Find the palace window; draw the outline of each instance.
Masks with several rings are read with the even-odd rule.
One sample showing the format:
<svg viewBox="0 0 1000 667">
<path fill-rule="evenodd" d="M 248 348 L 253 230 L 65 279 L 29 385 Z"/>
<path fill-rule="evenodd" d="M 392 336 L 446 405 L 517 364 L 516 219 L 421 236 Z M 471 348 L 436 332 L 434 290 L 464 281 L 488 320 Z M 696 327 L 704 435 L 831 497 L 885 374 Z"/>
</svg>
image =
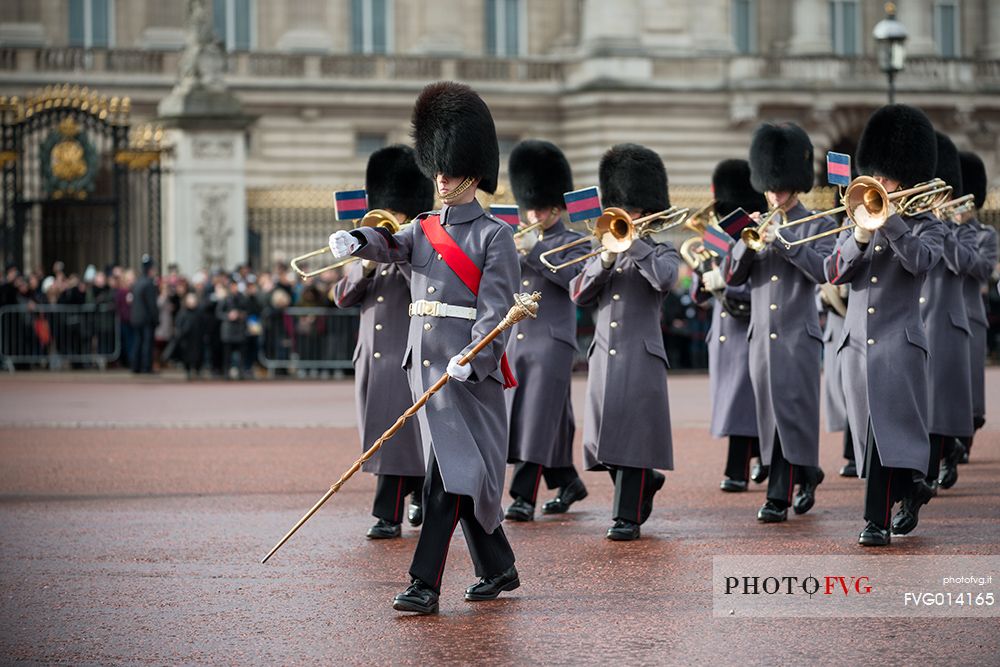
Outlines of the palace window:
<svg viewBox="0 0 1000 667">
<path fill-rule="evenodd" d="M 375 54 L 386 54 L 392 51 L 393 16 L 392 9 L 392 0 L 351 0 L 351 25 L 352 49 L 354 53 Z"/>
<path fill-rule="evenodd" d="M 523 52 L 526 16 L 523 0 L 485 0 L 484 6 L 485 26 L 485 51 L 487 55 L 502 57 L 517 57 Z"/>
<path fill-rule="evenodd" d="M 956 58 L 961 57 L 959 11 L 957 3 L 953 0 L 940 0 L 934 4 L 934 38 L 941 56 L 947 58 Z"/>
<path fill-rule="evenodd" d="M 69 0 L 69 42 L 70 46 L 90 48 L 107 48 L 114 45 L 114 0 Z"/>
<path fill-rule="evenodd" d="M 223 42 L 227 51 L 246 51 L 254 48 L 254 34 L 256 25 L 255 6 L 255 0 L 213 0 L 213 25 L 216 36 Z"/>
<path fill-rule="evenodd" d="M 744 54 L 754 53 L 756 49 L 756 11 L 755 0 L 733 0 L 731 22 L 733 39 L 737 53 Z"/>
<path fill-rule="evenodd" d="M 856 0 L 832 0 L 829 5 L 830 11 L 831 39 L 835 54 L 845 56 L 856 56 L 862 53 L 860 37 L 861 27 L 861 20 L 860 3 Z"/>
</svg>

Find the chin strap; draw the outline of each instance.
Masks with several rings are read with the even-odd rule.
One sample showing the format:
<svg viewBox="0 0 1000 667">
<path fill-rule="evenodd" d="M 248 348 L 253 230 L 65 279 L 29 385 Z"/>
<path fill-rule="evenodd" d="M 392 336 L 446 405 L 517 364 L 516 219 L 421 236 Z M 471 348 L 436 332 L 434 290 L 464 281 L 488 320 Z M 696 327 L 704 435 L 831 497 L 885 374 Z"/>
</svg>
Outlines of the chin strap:
<svg viewBox="0 0 1000 667">
<path fill-rule="evenodd" d="M 472 177 L 466 177 L 459 186 L 452 191 L 444 195 L 439 195 L 441 201 L 445 204 L 451 205 L 459 198 L 476 182 Z"/>
</svg>

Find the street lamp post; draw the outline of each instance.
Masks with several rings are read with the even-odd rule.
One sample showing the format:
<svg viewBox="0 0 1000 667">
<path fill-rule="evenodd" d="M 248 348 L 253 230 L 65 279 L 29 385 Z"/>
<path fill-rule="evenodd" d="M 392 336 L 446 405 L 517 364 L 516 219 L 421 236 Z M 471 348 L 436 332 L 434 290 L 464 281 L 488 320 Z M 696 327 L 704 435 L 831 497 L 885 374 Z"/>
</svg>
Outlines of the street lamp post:
<svg viewBox="0 0 1000 667">
<path fill-rule="evenodd" d="M 895 100 L 895 75 L 904 69 L 906 56 L 905 43 L 908 35 L 904 25 L 896 19 L 896 8 L 894 3 L 890 2 L 885 5 L 886 17 L 874 26 L 873 35 L 878 47 L 878 59 L 881 70 L 886 73 L 888 80 L 888 95 L 889 103 L 893 104 Z"/>
</svg>

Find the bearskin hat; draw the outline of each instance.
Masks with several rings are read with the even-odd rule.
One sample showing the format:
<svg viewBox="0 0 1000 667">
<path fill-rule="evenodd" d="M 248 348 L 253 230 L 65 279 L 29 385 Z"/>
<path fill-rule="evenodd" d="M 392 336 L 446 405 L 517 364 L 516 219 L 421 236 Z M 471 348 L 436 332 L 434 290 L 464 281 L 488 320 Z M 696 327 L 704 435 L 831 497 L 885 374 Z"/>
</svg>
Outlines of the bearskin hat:
<svg viewBox="0 0 1000 667">
<path fill-rule="evenodd" d="M 984 164 L 978 156 L 972 152 L 962 151 L 959 154 L 962 176 L 962 194 L 973 194 L 976 208 L 981 208 L 985 203 L 987 188 L 987 178 Z"/>
<path fill-rule="evenodd" d="M 366 171 L 365 185 L 369 209 L 384 209 L 405 214 L 407 218 L 412 218 L 422 212 L 432 210 L 434 203 L 434 183 L 422 173 L 416 163 L 414 150 L 408 146 L 399 144 L 385 147 L 374 152 L 369 158 Z"/>
<path fill-rule="evenodd" d="M 623 143 L 614 146 L 605 153 L 599 165 L 599 182 L 602 200 L 602 204 L 605 208 L 614 207 L 645 212 L 657 212 L 669 208 L 668 182 L 665 167 L 659 155 L 650 149 L 637 144 Z"/>
<path fill-rule="evenodd" d="M 749 213 L 766 211 L 768 207 L 765 197 L 751 186 L 751 173 L 749 161 L 740 159 L 729 159 L 721 162 L 716 166 L 712 176 L 712 186 L 715 202 L 714 209 L 716 214 L 721 220 L 739 207 Z"/>
<path fill-rule="evenodd" d="M 943 133 L 936 131 L 937 151 L 937 164 L 934 177 L 939 178 L 952 187 L 953 196 L 957 197 L 963 190 L 962 171 L 958 151 L 951 139 Z"/>
<path fill-rule="evenodd" d="M 417 163 L 424 174 L 433 180 L 438 172 L 455 177 L 480 178 L 479 189 L 491 194 L 495 192 L 498 180 L 499 150 L 494 122 L 488 107 L 479 95 L 466 85 L 453 82 L 436 82 L 425 87 L 416 101 L 411 120 Z"/>
<path fill-rule="evenodd" d="M 881 107 L 871 115 L 859 140 L 856 156 L 858 170 L 862 175 L 886 177 L 899 182 L 905 188 L 933 179 L 937 162 L 937 142 L 932 124 L 921 110 L 908 105 L 895 104 Z"/>
<path fill-rule="evenodd" d="M 803 129 L 793 123 L 788 122 L 779 124 L 764 123 L 755 131 L 751 142 L 749 160 L 751 175 L 751 183 L 754 189 L 762 193 L 768 191 L 776 192 L 789 191 L 805 193 L 812 189 L 814 180 L 813 146 L 809 137 Z"/>
<path fill-rule="evenodd" d="M 572 172 L 569 163 L 560 149 L 550 142 L 539 140 L 524 140 L 517 144 L 510 154 L 508 168 L 512 191 L 519 207 L 526 209 L 565 208 L 563 194 L 573 190 Z"/>
</svg>

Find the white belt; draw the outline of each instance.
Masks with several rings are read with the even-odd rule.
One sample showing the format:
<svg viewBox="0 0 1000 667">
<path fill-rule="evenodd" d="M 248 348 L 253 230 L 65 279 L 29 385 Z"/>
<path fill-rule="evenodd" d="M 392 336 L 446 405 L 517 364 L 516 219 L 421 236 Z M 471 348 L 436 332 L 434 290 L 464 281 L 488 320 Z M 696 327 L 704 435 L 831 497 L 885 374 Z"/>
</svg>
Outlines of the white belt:
<svg viewBox="0 0 1000 667">
<path fill-rule="evenodd" d="M 437 301 L 429 301 L 421 299 L 409 304 L 408 311 L 410 317 L 422 316 L 439 317 L 450 317 L 471 320 L 477 319 L 477 312 L 476 308 L 470 307 L 457 306 Z"/>
</svg>

